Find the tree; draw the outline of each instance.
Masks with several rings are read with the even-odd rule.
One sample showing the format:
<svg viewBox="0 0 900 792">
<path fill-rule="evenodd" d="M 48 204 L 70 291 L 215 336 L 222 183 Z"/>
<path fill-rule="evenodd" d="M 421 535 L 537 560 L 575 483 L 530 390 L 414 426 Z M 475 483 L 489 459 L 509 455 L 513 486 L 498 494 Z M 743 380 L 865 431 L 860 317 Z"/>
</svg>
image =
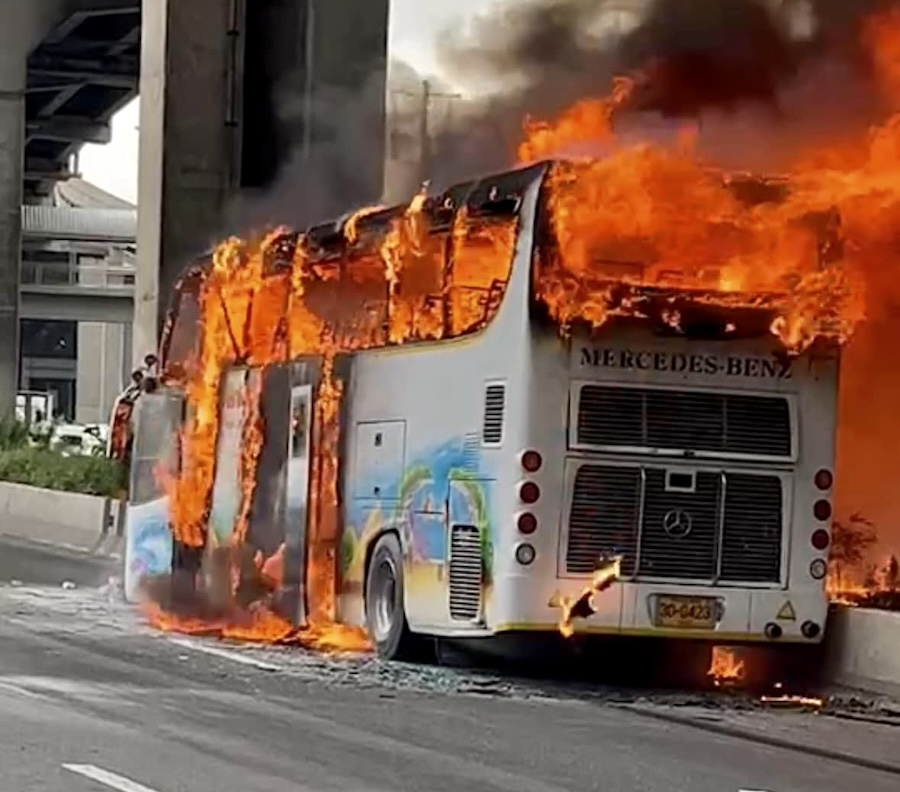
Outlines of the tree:
<svg viewBox="0 0 900 792">
<path fill-rule="evenodd" d="M 863 580 L 863 585 L 866 590 L 875 590 L 880 586 L 878 575 L 878 571 L 879 571 L 875 565 L 870 565 L 867 570 Z"/>
<path fill-rule="evenodd" d="M 884 581 L 885 587 L 890 591 L 895 591 L 900 590 L 900 563 L 895 555 L 892 555 L 885 567 L 884 572 Z"/>
<path fill-rule="evenodd" d="M 866 556 L 867 552 L 876 541 L 877 536 L 874 524 L 859 513 L 853 513 L 845 520 L 835 520 L 833 524 L 831 550 L 829 560 L 833 577 L 839 582 L 848 569 L 852 569 L 862 563 Z"/>
</svg>

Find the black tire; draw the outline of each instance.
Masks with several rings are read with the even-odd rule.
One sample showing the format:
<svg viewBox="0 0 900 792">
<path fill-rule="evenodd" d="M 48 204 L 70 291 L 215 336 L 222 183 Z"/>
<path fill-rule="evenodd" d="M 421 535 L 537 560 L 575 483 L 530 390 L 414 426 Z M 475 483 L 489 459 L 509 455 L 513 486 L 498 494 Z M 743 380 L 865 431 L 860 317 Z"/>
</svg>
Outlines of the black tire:
<svg viewBox="0 0 900 792">
<path fill-rule="evenodd" d="M 366 577 L 365 594 L 365 608 L 367 629 L 371 641 L 378 655 L 387 660 L 410 660 L 415 658 L 417 645 L 416 638 L 410 631 L 405 612 L 404 601 L 404 584 L 402 554 L 400 544 L 395 534 L 385 534 L 377 542 L 370 558 Z"/>
</svg>

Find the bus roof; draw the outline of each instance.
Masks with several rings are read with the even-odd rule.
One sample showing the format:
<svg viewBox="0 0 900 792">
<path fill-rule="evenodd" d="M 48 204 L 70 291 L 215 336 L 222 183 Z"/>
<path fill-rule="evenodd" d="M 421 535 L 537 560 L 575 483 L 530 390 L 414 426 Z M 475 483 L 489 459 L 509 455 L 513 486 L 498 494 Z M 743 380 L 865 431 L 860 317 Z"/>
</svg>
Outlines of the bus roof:
<svg viewBox="0 0 900 792">
<path fill-rule="evenodd" d="M 460 211 L 465 210 L 470 217 L 515 218 L 520 211 L 526 191 L 555 168 L 577 168 L 587 161 L 558 159 L 545 161 L 460 182 L 440 191 L 427 192 L 421 208 L 433 232 L 448 231 Z M 388 207 L 373 207 L 314 224 L 302 231 L 286 229 L 278 244 L 267 248 L 271 261 L 263 268 L 266 274 L 289 271 L 292 265 L 297 242 L 302 238 L 306 250 L 320 261 L 339 258 L 358 243 L 363 248 L 384 238 L 394 221 L 409 210 L 409 204 Z M 640 275 L 641 262 L 611 262 L 633 269 L 629 277 L 615 277 L 609 273 L 583 285 L 592 289 L 603 289 L 629 305 L 631 311 L 637 302 L 652 312 L 652 306 L 675 302 L 697 306 L 715 304 L 722 310 L 773 312 L 785 294 L 741 294 L 677 285 L 666 288 L 643 284 Z M 710 173 L 718 174 L 743 203 L 751 205 L 783 201 L 790 189 L 790 180 L 783 176 L 710 169 Z M 193 292 L 212 263 L 214 251 L 210 249 L 187 269 L 172 297 L 170 319 L 175 320 L 182 307 L 198 298 Z M 545 220 L 540 222 L 537 231 L 543 254 L 554 247 L 551 230 Z M 348 238 L 347 227 L 352 220 L 354 228 L 353 240 Z M 811 219 L 821 228 L 829 225 L 819 217 Z M 168 340 L 176 335 L 170 321 Z M 196 311 L 188 309 L 192 320 Z"/>
<path fill-rule="evenodd" d="M 422 212 L 430 220 L 433 230 L 438 231 L 448 228 L 457 212 L 464 208 L 474 217 L 481 215 L 515 215 L 527 188 L 541 178 L 554 166 L 578 166 L 579 160 L 554 159 L 489 174 L 454 184 L 443 190 L 428 192 Z M 373 207 L 373 211 L 357 210 L 316 223 L 304 229 L 285 230 L 284 239 L 295 243 L 301 236 L 312 249 L 322 253 L 337 252 L 346 241 L 344 230 L 348 221 L 356 215 L 355 225 L 360 235 L 377 234 L 387 231 L 393 221 L 408 210 L 409 203 L 379 208 Z M 723 171 L 711 169 L 711 173 L 721 174 L 723 180 L 741 199 L 749 204 L 782 200 L 789 189 L 789 179 L 783 176 L 756 174 L 744 171 Z M 188 268 L 206 269 L 211 265 L 216 245 L 201 253 Z"/>
</svg>

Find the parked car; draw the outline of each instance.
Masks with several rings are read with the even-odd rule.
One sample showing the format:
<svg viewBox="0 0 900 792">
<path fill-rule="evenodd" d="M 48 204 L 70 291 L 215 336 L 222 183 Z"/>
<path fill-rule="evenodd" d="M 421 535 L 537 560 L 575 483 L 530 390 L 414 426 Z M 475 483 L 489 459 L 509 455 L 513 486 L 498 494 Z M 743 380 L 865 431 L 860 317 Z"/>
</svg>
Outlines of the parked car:
<svg viewBox="0 0 900 792">
<path fill-rule="evenodd" d="M 103 436 L 101 425 L 60 424 L 54 427 L 50 440 L 50 448 L 67 456 L 76 455 L 90 455 L 98 452 L 94 449 L 105 449 L 106 441 Z"/>
</svg>

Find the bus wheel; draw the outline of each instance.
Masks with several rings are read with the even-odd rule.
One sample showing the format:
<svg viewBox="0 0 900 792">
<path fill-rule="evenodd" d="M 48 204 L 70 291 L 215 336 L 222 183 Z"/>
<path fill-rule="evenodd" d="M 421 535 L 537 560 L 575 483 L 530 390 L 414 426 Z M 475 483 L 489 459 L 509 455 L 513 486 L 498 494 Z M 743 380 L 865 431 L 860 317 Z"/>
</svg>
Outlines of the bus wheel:
<svg viewBox="0 0 900 792">
<path fill-rule="evenodd" d="M 399 542 L 395 534 L 386 534 L 378 540 L 371 557 L 367 574 L 365 592 L 365 610 L 368 633 L 378 655 L 384 658 L 401 660 L 412 659 L 416 653 L 414 637 L 409 629 L 404 608 L 404 589 L 402 555 Z"/>
</svg>

